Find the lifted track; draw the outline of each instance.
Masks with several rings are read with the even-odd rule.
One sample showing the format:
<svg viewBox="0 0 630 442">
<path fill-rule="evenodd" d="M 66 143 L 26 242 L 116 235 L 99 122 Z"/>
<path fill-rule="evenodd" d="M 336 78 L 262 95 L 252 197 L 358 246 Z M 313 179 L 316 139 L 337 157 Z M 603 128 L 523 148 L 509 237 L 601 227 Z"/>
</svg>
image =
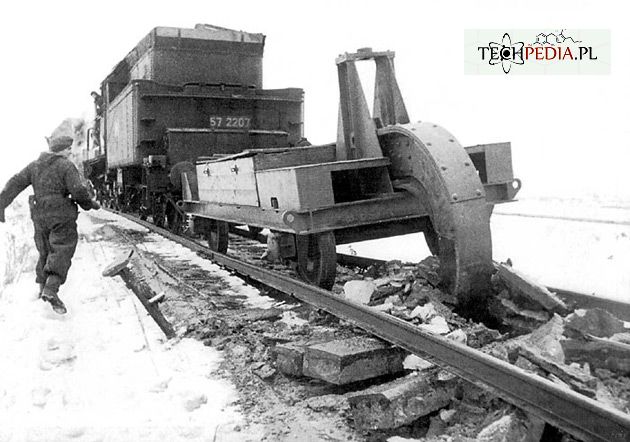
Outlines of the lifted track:
<svg viewBox="0 0 630 442">
<path fill-rule="evenodd" d="M 341 318 L 387 341 L 422 357 L 475 384 L 482 384 L 504 400 L 583 440 L 608 441 L 627 441 L 630 437 L 630 415 L 618 411 L 582 395 L 561 387 L 547 380 L 474 349 L 423 331 L 406 322 L 363 305 L 356 304 L 330 292 L 294 279 L 277 272 L 268 270 L 213 251 L 193 241 L 126 214 L 119 214 L 173 241 L 209 257 L 214 261 L 239 273 Z"/>
</svg>

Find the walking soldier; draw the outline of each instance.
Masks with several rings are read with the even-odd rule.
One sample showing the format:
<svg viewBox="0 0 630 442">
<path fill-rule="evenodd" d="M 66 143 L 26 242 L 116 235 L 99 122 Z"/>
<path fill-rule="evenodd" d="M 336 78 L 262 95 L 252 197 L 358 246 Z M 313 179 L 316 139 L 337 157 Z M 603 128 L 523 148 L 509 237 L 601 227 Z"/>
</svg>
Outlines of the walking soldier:
<svg viewBox="0 0 630 442">
<path fill-rule="evenodd" d="M 78 215 L 77 204 L 85 210 L 99 209 L 100 205 L 90 197 L 88 190 L 82 183 L 77 168 L 69 159 L 73 138 L 66 136 L 49 139 L 49 152 L 43 152 L 38 159 L 32 162 L 9 180 L 0 195 L 0 222 L 5 222 L 4 209 L 29 185 L 33 186 L 34 195 L 29 197 L 29 203 L 34 229 L 34 238 L 39 257 L 36 268 L 36 281 L 40 286 L 40 298 L 50 303 L 55 312 L 62 314 L 66 313 L 65 306 L 58 296 L 59 287 L 65 282 L 78 239 L 76 220 Z"/>
</svg>

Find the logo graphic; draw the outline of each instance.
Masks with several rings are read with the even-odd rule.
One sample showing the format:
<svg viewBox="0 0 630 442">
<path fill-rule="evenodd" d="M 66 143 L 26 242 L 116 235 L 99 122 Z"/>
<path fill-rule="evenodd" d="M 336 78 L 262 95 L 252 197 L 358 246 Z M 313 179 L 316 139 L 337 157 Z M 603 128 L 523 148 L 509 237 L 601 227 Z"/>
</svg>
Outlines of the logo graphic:
<svg viewBox="0 0 630 442">
<path fill-rule="evenodd" d="M 560 44 L 566 42 L 564 41 L 569 41 L 573 43 L 581 43 L 581 41 L 577 41 L 570 37 L 563 36 L 564 30 L 560 30 L 562 31 L 557 35 L 553 33 L 545 34 L 546 33 L 541 33 L 536 36 L 536 41 L 532 45 L 540 44 L 541 45 L 545 45 L 545 44 L 553 46 L 555 44 Z"/>
<path fill-rule="evenodd" d="M 561 29 L 550 31 L 513 30 L 509 31 L 465 31 L 465 69 L 467 74 L 488 74 L 492 73 L 515 74 L 604 74 L 610 72 L 610 31 L 569 31 Z"/>
<path fill-rule="evenodd" d="M 509 33 L 504 33 L 501 43 L 494 42 L 490 42 L 487 47 L 478 47 L 482 50 L 482 59 L 485 59 L 486 55 L 483 51 L 489 50 L 489 65 L 501 64 L 504 73 L 509 73 L 512 63 L 521 65 L 524 64 L 523 53 L 524 42 L 519 42 L 512 44 Z"/>
</svg>

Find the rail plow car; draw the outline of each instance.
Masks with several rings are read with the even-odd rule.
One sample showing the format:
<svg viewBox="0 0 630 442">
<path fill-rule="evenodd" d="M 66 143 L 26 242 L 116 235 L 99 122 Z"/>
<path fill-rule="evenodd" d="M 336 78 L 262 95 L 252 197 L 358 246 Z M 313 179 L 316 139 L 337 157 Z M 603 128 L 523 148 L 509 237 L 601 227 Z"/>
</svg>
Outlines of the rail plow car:
<svg viewBox="0 0 630 442">
<path fill-rule="evenodd" d="M 270 255 L 294 264 L 301 279 L 327 289 L 334 283 L 336 271 L 336 245 L 423 231 L 431 252 L 440 258 L 442 283 L 465 304 L 485 291 L 492 271 L 490 217 L 494 204 L 513 200 L 521 185 L 513 175 L 509 142 L 464 147 L 446 129 L 428 122 L 411 123 L 394 74 L 394 53 L 364 49 L 337 57 L 340 98 L 338 135 L 335 143 L 311 146 L 303 139 L 303 94 L 301 89 L 262 90 L 262 52 L 265 36 L 200 25 L 193 29 L 155 28 L 114 70 L 102 84 L 103 105 L 99 117 L 102 154 L 91 162 L 105 161 L 105 166 L 90 168 L 102 171 L 102 192 L 115 207 L 138 212 L 177 231 L 185 219 L 192 219 L 195 232 L 205 236 L 214 252 L 227 253 L 230 224 L 248 225 L 254 231 L 268 227 Z M 370 114 L 355 63 L 366 60 L 376 63 L 374 106 Z"/>
</svg>

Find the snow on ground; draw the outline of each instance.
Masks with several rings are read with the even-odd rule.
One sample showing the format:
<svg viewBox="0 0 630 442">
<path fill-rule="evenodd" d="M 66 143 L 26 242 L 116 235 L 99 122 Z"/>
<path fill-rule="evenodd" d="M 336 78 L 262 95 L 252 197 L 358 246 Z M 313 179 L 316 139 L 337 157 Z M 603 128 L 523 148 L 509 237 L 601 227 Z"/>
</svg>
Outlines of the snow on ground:
<svg viewBox="0 0 630 442">
<path fill-rule="evenodd" d="M 221 360 L 221 353 L 188 339 L 165 342 L 162 334 L 118 278 L 104 280 L 99 273 L 116 255 L 120 248 L 100 237 L 98 228 L 105 222 L 113 222 L 124 228 L 147 232 L 134 223 L 100 210 L 96 219 L 82 214 L 79 219 L 80 241 L 67 284 L 62 287 L 61 296 L 70 310 L 66 316 L 59 316 L 37 298 L 33 272 L 35 255 L 25 250 L 24 244 L 33 249 L 27 217 L 12 212 L 9 224 L 2 225 L 0 267 L 5 271 L 0 288 L 0 395 L 0 441 L 46 441 L 65 440 L 108 441 L 131 440 L 256 440 L 253 427 L 244 432 L 243 418 L 232 404 L 237 398 L 232 384 L 213 375 Z M 502 215 L 505 205 L 492 218 L 494 255 L 496 260 L 512 259 L 515 267 L 548 285 L 607 296 L 627 301 L 630 294 L 630 274 L 626 271 L 630 260 L 630 226 L 624 224 L 630 208 L 617 206 L 614 224 Z M 339 251 L 378 258 L 417 261 L 429 254 L 421 234 L 340 246 Z M 234 291 L 247 296 L 251 306 L 268 306 L 273 302 L 228 273 L 177 244 L 149 233 L 145 249 L 150 252 L 188 261 L 228 279 Z M 556 201 L 546 204 L 513 204 L 505 212 L 611 220 L 609 210 L 584 212 L 563 208 Z M 290 322 L 296 319 L 288 312 L 283 320 Z"/>
<path fill-rule="evenodd" d="M 171 260 L 176 260 L 186 262 L 198 267 L 211 274 L 223 280 L 230 287 L 230 291 L 236 295 L 244 297 L 246 306 L 253 308 L 270 308 L 277 302 L 269 297 L 261 295 L 258 289 L 248 285 L 241 279 L 206 259 L 201 258 L 197 253 L 173 241 L 168 240 L 156 233 L 149 233 L 145 238 L 145 242 L 137 246 L 144 251 L 162 256 Z M 123 217 L 102 210 L 97 212 L 91 211 L 88 216 L 101 220 L 107 220 L 124 229 L 144 232 L 148 232 L 149 230 Z"/>
<path fill-rule="evenodd" d="M 630 204 L 575 201 L 555 200 L 526 200 L 497 206 L 491 220 L 494 259 L 498 261 L 512 260 L 515 268 L 548 286 L 590 294 L 630 303 Z M 430 254 L 422 234 L 412 234 L 403 236 L 338 246 L 338 252 L 388 260 L 399 259 L 416 263 Z M 548 217 L 565 217 L 573 220 L 554 219 Z"/>
<path fill-rule="evenodd" d="M 27 256 L 34 253 L 32 240 L 33 234 L 33 229 L 25 197 L 21 195 L 5 211 L 6 223 L 0 223 L 0 295 L 5 285 L 15 280 L 28 262 Z"/>
<path fill-rule="evenodd" d="M 97 211 L 92 211 L 88 212 L 89 217 L 104 221 L 107 221 L 112 223 L 123 229 L 135 231 L 140 232 L 149 232 L 149 230 L 141 225 L 116 214 L 105 210 L 99 210 Z M 98 225 L 94 225 L 94 228 L 98 228 Z"/>
<path fill-rule="evenodd" d="M 606 223 L 614 223 L 630 225 L 630 203 L 618 202 L 613 201 L 607 202 L 602 202 L 591 200 L 566 200 L 555 198 L 540 199 L 532 198 L 515 201 L 517 202 L 497 205 L 494 210 L 494 214 L 514 216 L 524 215 L 529 216 L 550 217 L 557 218 L 564 217 L 577 220 L 583 220 L 602 221 Z"/>
<path fill-rule="evenodd" d="M 337 252 L 376 259 L 388 260 L 400 260 L 404 262 L 418 262 L 431 254 L 426 244 L 423 233 L 416 233 L 389 238 L 372 240 L 342 245 L 337 247 Z"/>
<path fill-rule="evenodd" d="M 502 261 L 510 257 L 515 267 L 549 286 L 590 294 L 630 303 L 630 273 L 628 269 L 630 265 L 630 225 L 619 225 L 588 223 L 550 219 L 514 217 L 495 215 L 492 222 L 495 259 Z"/>
<path fill-rule="evenodd" d="M 229 285 L 231 292 L 238 296 L 244 296 L 246 307 L 257 308 L 270 308 L 277 302 L 269 297 L 261 295 L 258 289 L 246 284 L 241 278 L 234 276 L 227 271 L 209 261 L 198 256 L 195 252 L 172 241 L 166 240 L 158 234 L 153 233 L 147 236 L 147 242 L 143 243 L 140 247 L 149 252 L 154 253 L 173 260 L 185 261 L 206 271 L 220 278 Z"/>
<path fill-rule="evenodd" d="M 0 299 L 0 441 L 50 441 L 75 440 L 100 441 L 243 440 L 248 438 L 243 432 L 237 433 L 243 418 L 231 404 L 237 398 L 233 385 L 212 375 L 221 361 L 221 353 L 194 340 L 186 339 L 167 342 L 133 295 L 118 278 L 105 279 L 99 274 L 118 252 L 112 243 L 99 239 L 97 225 L 83 213 L 79 219 L 80 240 L 67 283 L 62 288 L 60 294 L 70 311 L 64 316 L 56 315 L 49 306 L 38 299 L 33 271 L 21 274 L 20 278 L 2 289 Z"/>
</svg>

